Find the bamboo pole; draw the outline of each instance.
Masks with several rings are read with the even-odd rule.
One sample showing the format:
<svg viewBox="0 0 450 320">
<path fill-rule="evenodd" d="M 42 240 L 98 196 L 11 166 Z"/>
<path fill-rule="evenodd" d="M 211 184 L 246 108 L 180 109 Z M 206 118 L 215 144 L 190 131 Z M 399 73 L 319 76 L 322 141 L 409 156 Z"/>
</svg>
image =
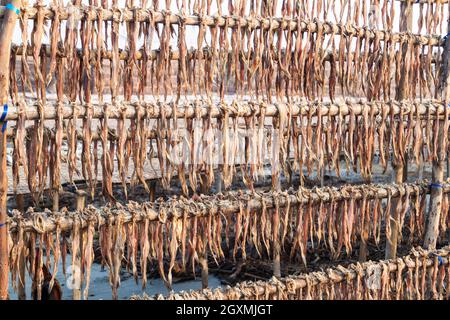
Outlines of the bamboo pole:
<svg viewBox="0 0 450 320">
<path fill-rule="evenodd" d="M 394 199 L 392 203 L 390 216 L 392 217 L 390 222 L 389 220 L 391 232 L 386 245 L 385 259 L 394 259 L 397 255 L 397 251 L 399 235 L 399 217 L 397 208 L 401 199 Z M 410 32 L 412 28 L 412 8 L 409 2 L 402 2 L 401 7 L 400 32 Z M 407 177 L 407 151 L 404 159 L 393 161 L 394 177 L 394 182 L 400 184 L 406 181 Z M 405 67 L 402 71 L 400 81 L 396 95 L 396 100 L 403 101 L 408 95 L 409 81 L 407 68 Z M 402 52 L 402 59 L 406 61 L 408 53 L 408 43 L 404 43 L 401 48 Z"/>
<path fill-rule="evenodd" d="M 285 106 L 292 116 L 308 115 L 311 109 L 320 108 L 321 116 L 335 116 L 339 114 L 345 116 L 350 114 L 350 107 L 355 115 L 361 115 L 365 108 L 374 108 L 375 115 L 381 115 L 386 108 L 393 108 L 393 114 L 398 115 L 403 107 L 414 112 L 418 111 L 419 115 L 426 115 L 429 108 L 432 116 L 444 117 L 444 103 L 436 100 L 422 101 L 375 101 L 369 102 L 362 99 L 348 99 L 341 102 L 312 102 L 304 100 L 289 103 L 279 102 L 275 104 L 265 103 L 266 116 L 277 116 L 279 106 Z M 114 104 L 109 103 L 92 105 L 92 119 L 102 119 L 104 115 L 104 106 L 107 105 L 109 119 L 117 119 L 122 116 L 122 109 L 126 119 L 135 118 L 139 115 L 150 119 L 160 119 L 164 113 L 166 118 L 173 118 L 174 102 L 167 103 L 157 102 L 127 103 L 123 102 Z M 231 116 L 259 116 L 262 103 L 243 100 L 229 103 L 216 102 L 214 106 L 198 106 L 192 101 L 180 102 L 177 107 L 176 118 L 194 118 L 198 114 L 202 119 L 210 115 L 213 119 L 222 117 L 225 107 Z M 79 109 L 78 117 L 82 119 L 86 114 L 86 106 L 82 104 L 65 102 L 62 107 L 62 119 L 72 119 L 74 107 Z M 44 120 L 52 120 L 56 119 L 56 103 L 47 103 L 44 107 Z M 35 120 L 40 119 L 38 104 L 26 108 L 24 112 L 27 120 Z M 16 121 L 19 117 L 19 109 L 13 105 L 9 105 L 9 110 L 6 117 L 6 121 Z"/>
<path fill-rule="evenodd" d="M 22 213 L 26 212 L 25 211 L 24 194 L 17 194 L 16 197 L 16 209 L 20 211 Z"/>
<path fill-rule="evenodd" d="M 53 189 L 52 192 L 52 211 L 54 212 L 58 212 L 59 210 L 59 190 L 57 189 Z"/>
<path fill-rule="evenodd" d="M 203 252 L 205 253 L 200 254 L 199 258 L 199 262 L 201 267 L 201 273 L 202 287 L 203 289 L 208 288 L 208 280 L 209 274 L 208 265 L 207 252 Z"/>
<path fill-rule="evenodd" d="M 76 7 L 79 12 L 78 19 L 86 21 L 97 21 L 101 11 L 102 17 L 102 21 L 127 22 L 133 21 L 138 22 L 148 22 L 157 24 L 166 23 L 173 25 L 178 25 L 182 19 L 184 26 L 198 26 L 203 25 L 209 27 L 238 28 L 236 27 L 268 30 L 276 30 L 307 31 L 316 33 L 320 28 L 324 35 L 341 35 L 353 37 L 361 37 L 365 36 L 369 39 L 377 38 L 382 41 L 388 39 L 393 43 L 400 42 L 402 38 L 407 37 L 412 38 L 414 44 L 438 46 L 442 45 L 444 41 L 440 35 L 432 35 L 410 34 L 399 32 L 389 32 L 350 25 L 344 25 L 327 21 L 309 20 L 304 20 L 297 18 L 283 17 L 257 18 L 253 16 L 222 16 L 198 15 L 182 16 L 168 12 L 144 9 L 133 10 L 126 8 L 121 8 L 120 10 L 88 7 Z M 70 10 L 73 8 L 64 7 L 59 10 L 59 19 L 62 21 L 67 20 L 71 17 Z M 46 20 L 51 19 L 55 16 L 54 10 L 48 7 L 43 7 L 39 9 Z M 37 19 L 38 8 L 34 7 L 27 7 L 25 10 L 29 19 Z M 0 17 L 5 14 L 5 8 L 0 6 Z"/>
<path fill-rule="evenodd" d="M 77 190 L 76 193 L 76 209 L 79 213 L 85 209 L 85 201 L 87 193 L 85 191 L 81 190 Z M 81 278 L 79 288 L 75 285 L 73 289 L 73 300 L 81 300 Z M 80 266 L 80 273 L 81 271 L 81 257 L 77 255 L 76 260 L 76 266 Z M 82 236 L 80 236 L 80 248 L 83 248 L 82 243 Z"/>
<path fill-rule="evenodd" d="M 154 202 L 155 201 L 156 189 L 157 182 L 156 180 L 152 180 L 148 183 L 150 192 L 149 193 L 149 200 L 150 202 Z"/>
<path fill-rule="evenodd" d="M 85 191 L 81 190 L 77 190 L 76 193 L 76 210 L 78 211 L 80 211 L 84 210 L 85 206 L 86 198 L 87 193 Z"/>
<path fill-rule="evenodd" d="M 23 251 L 22 250 L 19 259 L 19 276 L 17 281 L 18 299 L 21 300 L 26 300 L 26 289 L 25 291 L 26 284 L 25 273 L 26 265 L 25 252 Z M 24 194 L 17 194 L 16 197 L 16 208 L 22 213 L 26 212 L 25 211 Z"/>
<path fill-rule="evenodd" d="M 446 151 L 444 148 L 444 134 L 448 136 L 448 132 L 444 132 L 444 121 L 439 121 L 437 158 L 434 156 L 432 168 L 432 178 L 429 211 L 427 222 L 427 226 L 424 243 L 424 247 L 427 249 L 432 249 L 436 248 L 436 243 L 439 236 L 439 224 L 442 207 L 442 201 L 443 193 L 442 186 L 444 179 L 444 167 Z M 450 48 L 450 41 L 446 41 L 443 53 L 443 59 L 439 90 L 444 99 L 446 107 L 450 102 L 450 74 L 449 70 Z M 447 32 L 450 32 L 450 6 L 448 6 L 449 13 L 448 20 Z"/>
<path fill-rule="evenodd" d="M 6 221 L 7 217 L 7 196 L 8 186 L 6 166 L 7 137 L 5 132 L 0 132 L 0 300 L 4 300 L 8 299 L 8 277 L 9 273 L 8 258 L 8 241 Z M 12 38 L 18 14 L 10 9 L 4 12 L 1 24 L 0 35 L 0 100 L 2 106 L 7 103 L 9 88 L 9 69 L 11 46 Z M 12 0 L 9 3 L 16 8 L 20 8 L 21 4 L 21 0 Z M 5 6 L 8 2 L 6 0 L 2 0 L 0 3 Z"/>
</svg>

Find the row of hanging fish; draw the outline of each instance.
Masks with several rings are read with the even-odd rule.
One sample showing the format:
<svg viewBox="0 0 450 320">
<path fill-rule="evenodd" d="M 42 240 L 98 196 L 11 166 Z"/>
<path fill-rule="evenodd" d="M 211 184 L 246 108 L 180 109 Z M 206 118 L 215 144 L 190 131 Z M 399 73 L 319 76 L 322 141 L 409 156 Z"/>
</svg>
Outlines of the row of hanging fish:
<svg viewBox="0 0 450 320">
<path fill-rule="evenodd" d="M 319 271 L 293 276 L 288 276 L 281 279 L 273 278 L 267 281 L 245 281 L 233 286 L 211 289 L 183 291 L 179 293 L 171 293 L 166 296 L 161 295 L 149 296 L 145 294 L 141 296 L 132 296 L 132 300 L 450 300 L 450 277 L 449 246 L 433 251 L 427 251 L 419 247 L 416 249 L 412 249 L 410 254 L 393 260 L 372 261 L 328 268 L 324 271 Z"/>
<path fill-rule="evenodd" d="M 249 95 L 270 101 L 282 97 L 302 96 L 311 100 L 335 97 L 339 95 L 364 96 L 371 100 L 378 99 L 391 100 L 403 89 L 402 98 L 435 98 L 440 69 L 443 38 L 434 34 L 444 22 L 442 12 L 436 13 L 433 6 L 420 16 L 419 34 L 393 32 L 394 2 L 377 1 L 383 17 L 373 18 L 382 22 L 383 31 L 367 27 L 369 23 L 368 1 L 340 1 L 341 6 L 335 6 L 335 1 L 313 1 L 311 10 L 318 14 L 309 14 L 310 1 L 283 1 L 280 10 L 276 1 L 229 1 L 226 13 L 218 10 L 219 17 L 212 14 L 211 1 L 193 1 L 193 10 L 189 12 L 185 1 L 173 12 L 170 0 L 162 10 L 159 1 L 154 1 L 149 9 L 136 9 L 137 2 L 128 0 L 125 7 L 118 7 L 117 2 L 102 1 L 102 8 L 98 7 L 98 1 L 89 1 L 89 6 L 80 6 L 79 0 L 63 8 L 60 0 L 54 0 L 48 8 L 38 0 L 32 11 L 24 10 L 20 17 L 21 45 L 11 52 L 11 94 L 13 102 L 18 102 L 22 96 L 33 96 L 45 105 L 49 90 L 55 90 L 58 101 L 78 101 L 88 105 L 96 101 L 143 100 L 150 96 L 160 99 L 179 99 L 184 96 L 210 97 L 215 94 L 224 99 L 226 94 Z M 333 12 L 335 22 L 321 21 Z M 346 21 L 335 11 L 342 7 Z M 147 8 L 147 1 L 142 0 L 141 8 Z M 215 5 L 222 7 L 224 0 Z M 361 19 L 364 26 L 358 26 Z"/>
<path fill-rule="evenodd" d="M 44 125 L 45 120 L 37 119 L 27 127 L 26 104 L 18 104 L 18 118 L 16 122 L 12 171 L 14 189 L 27 178 L 28 187 L 37 203 L 46 188 L 59 193 L 62 165 L 66 165 L 70 181 L 84 179 L 93 198 L 97 181 L 101 180 L 103 196 L 114 203 L 113 182 L 121 181 L 126 195 L 128 183 L 141 184 L 148 191 L 147 179 L 149 171 L 159 173 L 163 188 L 168 189 L 176 175 L 185 196 L 200 189 L 209 190 L 219 179 L 226 190 L 240 178 L 251 191 L 256 181 L 271 179 L 273 188 L 277 190 L 282 177 L 289 180 L 299 175 L 302 185 L 305 176 L 312 178 L 327 169 L 337 175 L 358 173 L 367 181 L 371 180 L 374 166 L 379 163 L 385 173 L 390 163 L 394 166 L 408 162 L 417 164 L 430 163 L 435 160 L 444 160 L 449 149 L 448 136 L 450 109 L 437 102 L 394 103 L 348 101 L 336 104 L 299 102 L 270 104 L 263 102 L 234 101 L 230 104 L 196 100 L 185 104 L 139 104 L 134 108 L 136 115 L 127 120 L 127 104 L 112 105 L 106 103 L 101 110 L 103 117 L 95 125 L 92 118 L 93 110 L 87 107 L 81 120 L 79 106 L 74 106 L 73 118 L 64 119 L 61 104 L 55 107 L 56 116 L 55 125 L 51 130 Z M 156 116 L 146 116 L 156 109 L 160 110 Z M 110 122 L 116 120 L 117 126 L 111 129 Z M 265 168 L 269 164 L 271 168 L 270 172 Z M 63 142 L 67 147 L 63 151 Z"/>
<path fill-rule="evenodd" d="M 253 193 L 249 191 L 232 192 L 210 196 L 204 195 L 189 199 L 181 197 L 140 204 L 132 202 L 125 206 L 120 205 L 97 208 L 90 206 L 81 212 L 34 212 L 31 208 L 24 216 L 16 210 L 8 222 L 11 278 L 14 286 L 20 281 L 20 256 L 25 255 L 30 278 L 38 285 L 42 280 L 41 270 L 44 263 L 54 278 L 58 271 L 58 262 L 62 262 L 64 275 L 67 264 L 80 269 L 84 295 L 88 298 L 90 275 L 96 246 L 100 247 L 102 265 L 107 266 L 115 299 L 120 282 L 120 272 L 124 264 L 137 281 L 141 275 L 143 288 L 147 283 L 147 271 L 157 270 L 167 287 L 171 289 L 173 273 L 196 271 L 200 257 L 209 257 L 218 262 L 226 258 L 243 261 L 249 256 L 272 260 L 277 254 L 293 262 L 308 264 L 309 254 L 325 248 L 333 260 L 345 254 L 349 256 L 353 254 L 357 245 L 369 241 L 379 245 L 386 235 L 389 242 L 391 233 L 388 221 L 395 220 L 399 227 L 399 239 L 407 245 L 422 242 L 424 236 L 426 203 L 428 182 L 422 184 L 345 186 L 340 188 L 303 189 L 275 192 Z M 441 237 L 444 241 L 450 222 L 448 218 L 449 204 L 449 193 L 444 193 L 439 226 Z M 68 253 L 72 256 L 71 261 L 65 261 Z M 393 197 L 401 200 L 394 206 Z M 35 264 L 36 257 L 40 257 L 39 263 Z M 93 239 L 98 232 L 98 241 Z"/>
</svg>

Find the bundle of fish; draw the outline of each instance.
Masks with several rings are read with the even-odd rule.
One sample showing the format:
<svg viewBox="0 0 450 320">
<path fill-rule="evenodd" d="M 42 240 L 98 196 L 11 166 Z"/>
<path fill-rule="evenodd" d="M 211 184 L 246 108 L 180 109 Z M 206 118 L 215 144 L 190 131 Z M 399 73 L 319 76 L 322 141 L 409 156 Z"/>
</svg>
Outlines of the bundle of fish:
<svg viewBox="0 0 450 320">
<path fill-rule="evenodd" d="M 420 248 L 410 250 L 410 255 L 392 260 L 360 263 L 328 268 L 324 271 L 318 271 L 305 274 L 278 279 L 274 277 L 270 281 L 242 282 L 235 286 L 197 291 L 172 293 L 167 296 L 160 295 L 152 296 L 132 296 L 133 300 L 239 300 L 346 300 L 419 300 L 423 299 L 446 300 L 450 299 L 450 276 L 449 247 L 445 247 L 439 250 L 427 251 Z"/>
<path fill-rule="evenodd" d="M 302 183 L 305 173 L 311 177 L 327 169 L 341 175 L 344 160 L 347 173 L 360 173 L 367 181 L 371 180 L 375 157 L 379 157 L 380 166 L 386 171 L 390 162 L 395 166 L 409 161 L 419 164 L 445 159 L 449 148 L 448 135 L 438 132 L 449 132 L 450 108 L 436 101 L 420 102 L 371 102 L 351 99 L 337 103 L 299 101 L 273 104 L 236 100 L 231 103 L 213 103 L 206 101 L 187 102 L 181 105 L 177 103 L 149 103 L 86 105 L 54 105 L 50 111 L 56 115 L 55 127 L 51 130 L 44 126 L 44 112 L 32 115 L 35 122 L 34 126 L 26 127 L 28 108 L 21 103 L 10 115 L 17 123 L 14 142 L 13 173 L 14 188 L 20 183 L 20 177 L 26 177 L 29 189 L 37 202 L 46 187 L 58 193 L 61 183 L 62 162 L 67 163 L 70 181 L 77 177 L 87 181 L 92 197 L 101 170 L 103 196 L 115 202 L 112 185 L 114 176 L 121 180 L 126 195 L 128 182 L 142 184 L 149 191 L 144 173 L 148 170 L 159 170 L 163 187 L 167 189 L 176 173 L 185 196 L 203 186 L 207 191 L 219 179 L 227 189 L 232 185 L 239 173 L 247 187 L 252 191 L 255 182 L 266 177 L 265 165 L 271 164 L 272 185 L 276 190 L 282 174 L 288 179 L 298 174 Z M 113 132 L 108 122 L 116 118 L 117 126 Z M 82 154 L 77 158 L 79 138 L 82 142 Z M 93 124 L 94 110 L 99 123 L 96 130 Z M 155 169 L 151 158 L 157 158 L 160 167 Z M 67 151 L 62 151 L 63 138 L 67 139 Z M 79 118 L 83 118 L 83 129 L 78 128 Z M 130 120 L 129 128 L 124 124 Z"/>
<path fill-rule="evenodd" d="M 172 272 L 184 272 L 190 268 L 194 273 L 200 257 L 210 256 L 217 262 L 226 258 L 245 260 L 247 255 L 273 259 L 281 254 L 293 262 L 300 261 L 307 264 L 307 253 L 314 252 L 320 248 L 326 248 L 333 260 L 345 253 L 350 256 L 357 244 L 372 241 L 379 244 L 383 233 L 391 242 L 391 224 L 386 222 L 393 220 L 398 226 L 400 241 L 405 234 L 408 244 L 424 241 L 425 207 L 429 185 L 425 182 L 421 184 L 344 186 L 340 188 L 304 189 L 260 193 L 248 191 L 230 192 L 224 195 L 202 196 L 189 199 L 181 197 L 140 204 L 131 202 L 126 206 L 117 205 L 98 208 L 91 206 L 80 212 L 63 211 L 59 213 L 27 211 L 26 217 L 16 211 L 8 221 L 10 262 L 13 283 L 17 283 L 20 267 L 20 256 L 25 255 L 28 261 L 35 261 L 36 256 L 41 257 L 37 268 L 33 262 L 28 270 L 32 279 L 38 284 L 42 280 L 41 267 L 44 262 L 54 277 L 57 273 L 57 265 L 61 258 L 64 273 L 68 251 L 72 256 L 71 267 L 79 267 L 85 284 L 84 297 L 88 296 L 90 273 L 94 255 L 94 233 L 98 232 L 102 263 L 110 270 L 110 281 L 115 298 L 120 282 L 120 271 L 124 262 L 137 281 L 139 264 L 143 287 L 147 282 L 148 265 L 156 267 L 168 288 L 172 287 Z M 450 185 L 445 185 L 439 229 L 442 240 L 446 240 L 446 232 L 450 226 L 448 217 Z M 396 207 L 392 207 L 392 198 L 399 198 Z"/>
</svg>

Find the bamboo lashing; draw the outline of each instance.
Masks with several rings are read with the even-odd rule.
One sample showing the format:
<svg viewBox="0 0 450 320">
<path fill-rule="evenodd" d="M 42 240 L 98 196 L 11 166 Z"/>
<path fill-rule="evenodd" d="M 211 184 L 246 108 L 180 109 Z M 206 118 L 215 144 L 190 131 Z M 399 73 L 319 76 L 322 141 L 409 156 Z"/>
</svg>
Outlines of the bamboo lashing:
<svg viewBox="0 0 450 320">
<path fill-rule="evenodd" d="M 267 281 L 245 281 L 231 287 L 183 291 L 166 295 L 159 294 L 152 296 L 145 294 L 141 296 L 133 295 L 131 300 L 259 300 L 263 299 L 278 300 L 423 300 L 427 299 L 438 300 L 448 300 L 450 296 L 449 288 L 450 284 L 450 247 L 445 247 L 439 250 L 427 251 L 419 247 L 416 249 L 412 249 L 409 255 L 391 260 L 372 261 L 329 268 L 325 270 L 287 277 L 280 279 L 273 278 Z M 426 283 L 421 284 L 419 280 L 428 277 Z"/>
</svg>

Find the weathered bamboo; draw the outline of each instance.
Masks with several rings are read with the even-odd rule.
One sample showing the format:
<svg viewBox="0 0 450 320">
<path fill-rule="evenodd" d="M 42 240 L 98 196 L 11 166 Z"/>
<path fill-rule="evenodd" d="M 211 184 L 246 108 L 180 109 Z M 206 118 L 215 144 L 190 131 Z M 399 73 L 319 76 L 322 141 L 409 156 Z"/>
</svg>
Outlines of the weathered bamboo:
<svg viewBox="0 0 450 320">
<path fill-rule="evenodd" d="M 369 40 L 377 37 L 382 41 L 388 39 L 393 42 L 400 42 L 402 38 L 409 37 L 413 39 L 416 44 L 439 46 L 443 44 L 443 38 L 439 35 L 428 35 L 410 34 L 399 32 L 390 32 L 366 29 L 366 28 L 349 25 L 344 26 L 339 24 L 325 21 L 309 21 L 296 18 L 284 17 L 258 18 L 251 16 L 210 16 L 206 15 L 200 16 L 183 16 L 166 12 L 145 9 L 137 10 L 137 14 L 132 10 L 125 8 L 118 10 L 111 9 L 79 7 L 77 16 L 80 20 L 89 21 L 96 21 L 101 11 L 102 21 L 127 22 L 133 21 L 138 22 L 169 23 L 173 25 L 178 25 L 181 21 L 186 26 L 197 26 L 201 25 L 208 26 L 235 28 L 247 28 L 269 30 L 278 30 L 276 29 L 296 31 L 297 30 L 315 32 L 322 28 L 324 34 L 342 34 L 354 37 L 361 37 L 368 34 Z M 54 18 L 54 12 L 51 8 L 45 7 L 40 8 L 32 7 L 28 7 L 23 9 L 26 10 L 28 19 L 36 19 L 39 9 L 46 20 Z M 61 21 L 66 20 L 70 17 L 69 8 L 61 8 L 59 18 Z M 0 17 L 4 15 L 5 8 L 0 6 Z"/>
<path fill-rule="evenodd" d="M 201 273 L 202 287 L 203 289 L 208 288 L 208 276 L 209 278 L 208 263 L 207 254 L 200 254 L 199 261 L 201 268 Z"/>
<path fill-rule="evenodd" d="M 9 272 L 8 259 L 8 242 L 7 229 L 5 224 L 7 217 L 7 194 L 8 186 L 6 166 L 6 157 L 7 137 L 1 128 L 0 137 L 0 300 L 4 300 L 8 298 L 8 276 Z M 7 103 L 9 86 L 9 70 L 10 50 L 13 33 L 18 14 L 12 10 L 7 10 L 4 14 L 1 22 L 0 35 L 0 102 L 2 106 Z M 21 1 L 17 0 L 13 0 L 9 2 L 13 7 L 17 8 L 21 6 Z M 5 5 L 8 1 L 2 0 L 1 4 Z M 5 123 L 0 123 L 2 127 Z"/>
<path fill-rule="evenodd" d="M 53 189 L 52 192 L 52 211 L 54 212 L 58 212 L 59 210 L 59 190 L 57 189 Z"/>
<path fill-rule="evenodd" d="M 25 252 L 20 253 L 19 268 L 19 276 L 17 284 L 17 288 L 18 292 L 17 292 L 19 301 L 20 300 L 26 300 L 26 261 Z"/>
<path fill-rule="evenodd" d="M 76 209 L 78 212 L 82 212 L 85 208 L 85 204 L 86 198 L 87 193 L 82 190 L 78 190 L 74 193 L 76 193 Z M 73 300 L 81 300 L 81 279 L 75 279 L 75 283 L 76 283 L 73 288 L 73 294 L 72 296 Z M 81 258 L 78 254 L 76 258 L 75 257 L 76 262 L 76 266 L 81 266 Z M 82 237 L 80 237 L 80 248 L 83 248 L 82 243 Z M 71 271 L 75 273 L 73 276 L 74 278 L 78 273 L 78 271 L 73 271 Z"/>
<path fill-rule="evenodd" d="M 426 235 L 425 236 L 424 247 L 431 250 L 436 248 L 436 242 L 439 235 L 439 223 L 442 209 L 443 193 L 442 186 L 444 179 L 444 173 L 445 155 L 447 155 L 447 151 L 445 143 L 448 143 L 448 131 L 444 133 L 444 121 L 442 120 L 438 122 L 439 128 L 437 133 L 438 148 L 436 154 L 433 158 L 432 175 L 432 187 L 431 191 L 429 211 Z M 446 107 L 450 102 L 450 41 L 446 40 L 444 49 L 440 75 L 441 75 L 439 88 L 440 95 L 444 97 Z M 448 20 L 447 33 L 450 33 L 450 16 Z M 450 6 L 448 6 L 448 12 L 450 15 Z M 449 120 L 446 118 L 445 122 Z"/>
<path fill-rule="evenodd" d="M 77 190 L 76 193 L 76 209 L 77 211 L 81 211 L 85 209 L 86 196 L 87 194 L 85 191 L 81 190 Z"/>
<path fill-rule="evenodd" d="M 25 274 L 26 264 L 25 254 L 23 251 L 20 255 L 19 262 L 19 277 L 17 281 L 17 289 L 18 299 L 21 300 L 26 300 L 26 281 L 25 277 L 26 273 Z M 22 213 L 24 213 L 25 209 L 24 194 L 17 194 L 16 197 L 16 209 Z"/>
<path fill-rule="evenodd" d="M 189 101 L 177 104 L 177 118 L 194 118 L 197 114 L 203 118 L 210 115 L 214 118 L 222 117 L 225 108 L 231 116 L 243 116 L 260 115 L 261 106 L 265 106 L 265 116 L 274 116 L 278 114 L 278 104 L 286 107 L 292 116 L 309 114 L 310 109 L 314 109 L 316 114 L 319 108 L 322 116 L 334 116 L 340 113 L 344 116 L 350 114 L 350 107 L 355 115 L 361 115 L 365 108 L 374 109 L 374 115 L 381 115 L 383 110 L 393 108 L 393 114 L 398 115 L 402 107 L 421 115 L 427 115 L 428 109 L 433 117 L 437 114 L 442 118 L 445 112 L 444 104 L 438 100 L 418 101 L 379 101 L 369 102 L 362 99 L 348 100 L 341 102 L 315 102 L 301 101 L 289 103 L 281 102 L 274 104 L 264 102 L 238 101 L 229 103 L 219 102 L 210 105 L 206 102 L 197 102 Z M 92 104 L 92 119 L 102 119 L 104 115 L 104 106 L 107 105 L 109 119 L 118 119 L 121 115 L 121 108 L 124 108 L 124 115 L 126 119 L 136 118 L 138 114 L 149 119 L 161 119 L 163 114 L 168 119 L 173 117 L 174 102 L 167 103 L 135 102 L 128 103 L 124 102 L 113 104 L 109 103 L 103 104 Z M 79 111 L 78 116 L 82 119 L 86 114 L 86 105 L 79 104 L 65 103 L 62 108 L 62 119 L 72 119 L 74 107 Z M 52 120 L 56 118 L 56 103 L 47 103 L 44 108 L 44 120 Z M 28 120 L 40 119 L 39 110 L 37 104 L 26 108 L 25 112 Z M 9 105 L 9 110 L 5 120 L 10 121 L 18 120 L 19 110 L 15 105 Z"/>
</svg>

